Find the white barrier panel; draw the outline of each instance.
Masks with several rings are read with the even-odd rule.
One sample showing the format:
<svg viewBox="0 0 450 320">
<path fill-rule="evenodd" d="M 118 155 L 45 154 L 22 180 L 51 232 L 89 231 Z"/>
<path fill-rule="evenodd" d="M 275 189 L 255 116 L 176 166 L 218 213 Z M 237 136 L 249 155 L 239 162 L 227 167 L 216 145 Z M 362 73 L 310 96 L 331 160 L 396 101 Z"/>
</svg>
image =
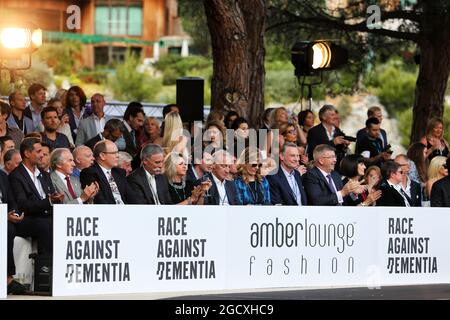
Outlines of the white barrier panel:
<svg viewBox="0 0 450 320">
<path fill-rule="evenodd" d="M 2 235 L 0 238 L 0 276 L 0 292 L 0 298 L 6 298 L 7 294 L 7 281 L 6 283 L 7 277 L 7 204 L 0 204 L 0 234 Z"/>
<path fill-rule="evenodd" d="M 434 208 L 280 207 L 143 206 L 96 205 L 92 206 L 56 205 L 54 216 L 54 249 L 53 292 L 55 296 L 75 295 L 259 288 L 320 286 L 331 287 L 346 285 L 376 287 L 385 285 L 450 283 L 450 258 L 447 247 L 450 238 L 448 209 Z"/>
</svg>

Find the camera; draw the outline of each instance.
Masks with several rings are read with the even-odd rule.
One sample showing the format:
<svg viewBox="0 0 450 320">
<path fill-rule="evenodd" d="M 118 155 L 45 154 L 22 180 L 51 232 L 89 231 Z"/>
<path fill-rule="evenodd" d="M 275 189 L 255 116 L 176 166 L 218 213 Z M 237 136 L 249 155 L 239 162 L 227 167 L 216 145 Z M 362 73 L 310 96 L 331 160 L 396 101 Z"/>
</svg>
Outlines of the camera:
<svg viewBox="0 0 450 320">
<path fill-rule="evenodd" d="M 384 152 L 391 154 L 394 152 L 391 150 L 391 145 L 389 144 L 387 145 L 386 146 L 383 151 Z"/>
<path fill-rule="evenodd" d="M 355 142 L 358 140 L 354 137 L 345 135 L 344 138 L 346 140 L 351 142 Z"/>
</svg>

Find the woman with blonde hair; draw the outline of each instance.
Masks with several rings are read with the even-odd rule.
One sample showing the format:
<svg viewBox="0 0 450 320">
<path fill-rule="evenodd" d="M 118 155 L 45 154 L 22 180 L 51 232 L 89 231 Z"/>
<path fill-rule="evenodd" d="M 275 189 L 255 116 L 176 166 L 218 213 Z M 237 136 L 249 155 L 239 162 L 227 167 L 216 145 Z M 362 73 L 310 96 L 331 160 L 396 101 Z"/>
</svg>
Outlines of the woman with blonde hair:
<svg viewBox="0 0 450 320">
<path fill-rule="evenodd" d="M 262 157 L 259 149 L 246 148 L 241 154 L 237 162 L 238 176 L 235 180 L 237 195 L 240 201 L 244 205 L 271 205 L 269 184 L 266 178 L 261 175 Z"/>
<path fill-rule="evenodd" d="M 448 143 L 444 138 L 444 124 L 442 119 L 434 117 L 435 118 L 430 119 L 427 125 L 426 134 L 420 141 L 422 143 L 427 146 L 427 156 L 430 161 L 437 156 L 442 156 L 447 157 L 449 153 L 449 147 Z"/>
<path fill-rule="evenodd" d="M 160 124 L 157 118 L 152 116 L 148 117 L 144 120 L 142 133 L 139 138 L 139 143 L 142 147 L 145 144 L 150 143 L 160 145 L 162 144 L 162 139 L 160 136 Z"/>
<path fill-rule="evenodd" d="M 171 152 L 165 157 L 164 164 L 164 175 L 167 176 L 169 193 L 174 204 L 185 205 L 199 204 L 199 205 L 203 204 L 204 199 L 203 197 L 205 193 L 210 186 L 211 182 L 207 185 L 202 183 L 202 184 L 195 187 L 191 181 L 186 179 L 187 167 L 187 158 L 181 153 Z"/>
<path fill-rule="evenodd" d="M 446 163 L 446 157 L 441 156 L 437 156 L 432 159 L 429 166 L 428 171 L 428 180 L 425 185 L 427 196 L 430 197 L 433 184 L 437 181 L 447 176 L 448 174 L 448 169 Z"/>
<path fill-rule="evenodd" d="M 165 123 L 164 134 L 162 141 L 162 146 L 166 154 L 173 152 L 188 154 L 186 150 L 187 142 L 187 138 L 183 134 L 183 124 L 180 116 L 178 112 L 171 112 L 166 115 L 164 122 Z"/>
</svg>

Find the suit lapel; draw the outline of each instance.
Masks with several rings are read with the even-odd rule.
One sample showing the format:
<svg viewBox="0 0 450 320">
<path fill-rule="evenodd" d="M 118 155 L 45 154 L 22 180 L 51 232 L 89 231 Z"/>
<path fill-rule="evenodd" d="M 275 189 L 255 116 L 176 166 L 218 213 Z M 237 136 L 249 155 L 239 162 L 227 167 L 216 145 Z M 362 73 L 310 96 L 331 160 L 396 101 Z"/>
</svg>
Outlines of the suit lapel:
<svg viewBox="0 0 450 320">
<path fill-rule="evenodd" d="M 61 190 L 68 199 L 72 200 L 72 198 L 68 191 L 66 184 L 65 184 L 55 172 L 52 172 L 51 175 L 51 179 L 54 184 L 58 190 Z"/>
<path fill-rule="evenodd" d="M 144 168 L 142 167 L 138 169 L 138 176 L 140 177 L 144 190 L 145 197 L 152 202 L 156 204 L 156 199 L 153 198 L 153 194 L 152 194 L 147 176 L 147 173 L 146 173 Z M 158 196 L 161 200 L 159 193 L 158 186 L 155 191 L 158 195 Z M 155 181 L 156 187 L 158 184 L 157 177 L 155 175 Z"/>
<path fill-rule="evenodd" d="M 288 188 L 286 189 L 290 191 L 288 192 L 290 196 L 295 203 L 297 202 L 290 185 L 286 177 L 282 168 L 280 167 L 279 171 L 278 169 L 278 174 L 282 185 L 283 184 L 284 184 L 284 188 Z"/>
<path fill-rule="evenodd" d="M 323 181 L 325 185 L 331 193 L 335 193 L 334 192 L 331 188 L 329 184 L 327 179 L 324 176 L 320 170 L 316 167 L 314 167 L 313 170 L 315 170 L 315 174 Z M 332 177 L 333 179 L 333 176 Z M 334 182 L 334 179 L 333 180 Z"/>
<path fill-rule="evenodd" d="M 20 167 L 20 172 L 25 180 L 26 180 L 28 185 L 31 186 L 32 191 L 33 191 L 38 198 L 41 199 L 41 196 L 36 188 L 36 187 L 34 183 L 28 173 L 27 169 L 25 168 L 23 164 L 21 164 Z"/>
</svg>

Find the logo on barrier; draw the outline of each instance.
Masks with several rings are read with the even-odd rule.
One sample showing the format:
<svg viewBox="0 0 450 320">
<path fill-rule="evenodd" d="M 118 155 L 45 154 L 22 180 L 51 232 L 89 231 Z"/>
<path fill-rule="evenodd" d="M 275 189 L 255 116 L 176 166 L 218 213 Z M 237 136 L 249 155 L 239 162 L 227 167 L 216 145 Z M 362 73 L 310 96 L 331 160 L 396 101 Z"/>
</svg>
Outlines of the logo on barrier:
<svg viewBox="0 0 450 320">
<path fill-rule="evenodd" d="M 190 238 L 188 232 L 188 217 L 158 217 L 158 242 L 157 257 L 158 261 L 157 268 L 157 272 L 158 280 L 177 280 L 200 279 L 210 279 L 216 277 L 215 264 L 215 260 L 207 260 L 207 239 L 203 238 Z"/>
</svg>

